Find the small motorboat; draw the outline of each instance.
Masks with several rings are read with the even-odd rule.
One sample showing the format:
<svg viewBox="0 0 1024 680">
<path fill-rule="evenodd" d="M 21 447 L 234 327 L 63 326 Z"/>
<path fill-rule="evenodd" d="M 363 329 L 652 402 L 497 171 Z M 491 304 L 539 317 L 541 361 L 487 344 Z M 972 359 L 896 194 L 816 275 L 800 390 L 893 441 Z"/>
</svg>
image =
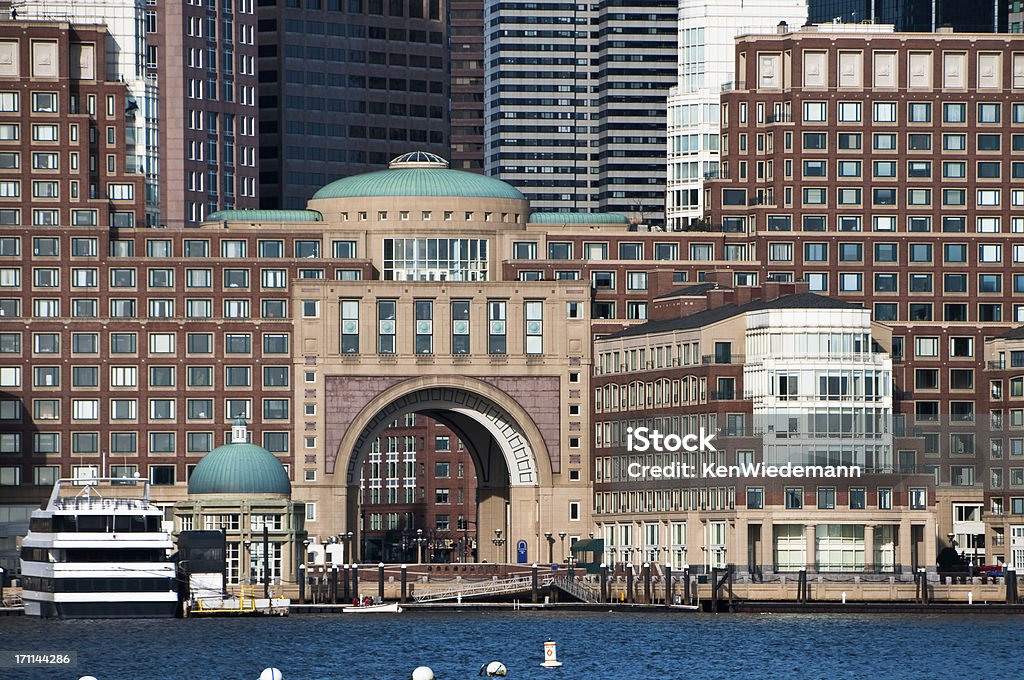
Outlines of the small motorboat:
<svg viewBox="0 0 1024 680">
<path fill-rule="evenodd" d="M 403 610 L 398 603 L 390 603 L 374 604 L 354 606 L 348 606 L 343 608 L 343 613 L 401 613 Z"/>
</svg>

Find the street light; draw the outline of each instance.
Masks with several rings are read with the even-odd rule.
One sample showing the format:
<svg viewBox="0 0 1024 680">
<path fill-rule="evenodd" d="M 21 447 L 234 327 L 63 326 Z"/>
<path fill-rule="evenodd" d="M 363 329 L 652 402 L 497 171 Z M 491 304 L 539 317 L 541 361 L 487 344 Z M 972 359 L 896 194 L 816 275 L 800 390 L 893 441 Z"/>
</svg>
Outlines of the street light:
<svg viewBox="0 0 1024 680">
<path fill-rule="evenodd" d="M 545 539 L 547 540 L 549 548 L 549 557 L 548 562 L 549 564 L 553 563 L 553 548 L 554 540 L 552 532 L 549 531 L 544 533 Z"/>
<path fill-rule="evenodd" d="M 340 533 L 337 537 L 344 547 L 343 549 L 342 564 L 347 564 L 351 561 L 354 562 L 354 560 L 350 560 L 351 552 L 351 546 L 354 536 L 353 532 L 350 531 L 346 533 Z"/>
<path fill-rule="evenodd" d="M 561 546 L 562 560 L 565 561 L 565 550 L 564 541 L 566 537 L 567 533 L 564 531 L 559 531 L 558 534 L 561 542 Z"/>
<path fill-rule="evenodd" d="M 423 548 L 426 542 L 426 540 L 423 535 L 423 530 L 424 529 L 420 528 L 416 530 L 417 537 L 414 540 L 418 547 L 418 564 L 421 564 L 423 561 Z"/>
<path fill-rule="evenodd" d="M 498 550 L 499 561 L 503 561 L 501 558 L 503 557 L 502 552 L 502 548 L 505 544 L 505 539 L 502 538 L 502 529 L 496 527 L 495 532 L 495 538 L 489 540 L 495 545 Z"/>
</svg>

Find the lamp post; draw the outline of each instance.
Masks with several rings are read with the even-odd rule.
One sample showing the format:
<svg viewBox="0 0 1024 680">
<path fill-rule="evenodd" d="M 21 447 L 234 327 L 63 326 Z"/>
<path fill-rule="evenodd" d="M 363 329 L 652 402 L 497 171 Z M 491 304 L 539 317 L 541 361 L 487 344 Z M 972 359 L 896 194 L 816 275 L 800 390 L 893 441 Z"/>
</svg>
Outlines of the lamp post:
<svg viewBox="0 0 1024 680">
<path fill-rule="evenodd" d="M 426 540 L 423 535 L 423 528 L 416 529 L 417 538 L 413 540 L 417 545 L 418 564 L 422 564 L 423 560 L 423 548 L 426 542 Z"/>
<path fill-rule="evenodd" d="M 353 532 L 350 531 L 346 533 L 339 533 L 337 536 L 337 540 L 343 545 L 342 564 L 348 564 L 350 561 L 351 544 L 354 536 Z"/>
<path fill-rule="evenodd" d="M 549 557 L 548 562 L 549 564 L 553 563 L 553 548 L 554 540 L 552 532 L 549 531 L 544 533 L 544 537 L 548 543 L 549 551 Z"/>
<path fill-rule="evenodd" d="M 502 550 L 501 549 L 504 544 L 505 544 L 505 540 L 502 536 L 502 529 L 494 529 L 495 537 L 491 541 L 495 546 L 498 551 L 499 557 L 501 557 Z"/>
<path fill-rule="evenodd" d="M 562 561 L 565 561 L 566 556 L 565 551 L 565 547 L 564 543 L 567 533 L 564 531 L 559 531 L 558 534 L 561 544 Z"/>
</svg>

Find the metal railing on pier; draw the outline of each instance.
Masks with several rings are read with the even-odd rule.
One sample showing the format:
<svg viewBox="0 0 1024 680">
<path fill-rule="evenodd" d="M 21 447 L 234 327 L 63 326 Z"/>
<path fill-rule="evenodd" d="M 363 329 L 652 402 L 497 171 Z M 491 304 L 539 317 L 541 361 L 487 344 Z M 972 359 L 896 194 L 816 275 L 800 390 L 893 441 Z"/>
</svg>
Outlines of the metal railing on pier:
<svg viewBox="0 0 1024 680">
<path fill-rule="evenodd" d="M 532 576 L 527 575 L 503 579 L 493 579 L 488 581 L 476 582 L 461 581 L 442 589 L 432 591 L 414 595 L 414 601 L 420 603 L 450 600 L 457 600 L 461 598 L 508 594 L 531 590 L 533 586 Z M 554 580 L 552 576 L 541 576 L 538 580 L 538 589 L 550 586 Z"/>
<path fill-rule="evenodd" d="M 586 582 L 577 580 L 566 575 L 553 578 L 551 584 L 583 602 L 592 603 L 596 603 L 600 601 L 600 594 L 597 588 Z"/>
</svg>

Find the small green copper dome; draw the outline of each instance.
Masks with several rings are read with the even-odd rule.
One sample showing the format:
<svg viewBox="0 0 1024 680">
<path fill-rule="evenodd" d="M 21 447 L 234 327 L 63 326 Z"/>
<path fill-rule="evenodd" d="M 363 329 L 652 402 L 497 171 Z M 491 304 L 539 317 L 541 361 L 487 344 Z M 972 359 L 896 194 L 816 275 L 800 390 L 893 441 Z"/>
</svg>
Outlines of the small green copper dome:
<svg viewBox="0 0 1024 680">
<path fill-rule="evenodd" d="M 391 161 L 387 170 L 366 173 L 340 179 L 323 187 L 313 195 L 313 199 L 402 196 L 417 197 L 461 197 L 526 200 L 518 190 L 501 180 L 472 173 L 449 169 L 447 161 L 433 154 L 422 152 L 410 152 Z"/>
<path fill-rule="evenodd" d="M 262 447 L 250 443 L 238 442 L 237 437 L 235 442 L 218 447 L 203 457 L 190 476 L 188 483 L 188 494 L 291 495 L 291 486 L 287 472 L 279 460 L 270 452 Z M 235 430 L 241 426 L 244 435 L 244 422 L 240 425 L 236 421 Z"/>
</svg>

